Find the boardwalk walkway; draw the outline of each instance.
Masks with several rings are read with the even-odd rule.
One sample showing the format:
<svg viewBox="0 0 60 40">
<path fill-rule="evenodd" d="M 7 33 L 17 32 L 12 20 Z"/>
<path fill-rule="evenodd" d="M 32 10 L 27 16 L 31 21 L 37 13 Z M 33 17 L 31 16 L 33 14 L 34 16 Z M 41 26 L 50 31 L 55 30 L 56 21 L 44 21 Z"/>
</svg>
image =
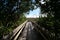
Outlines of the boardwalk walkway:
<svg viewBox="0 0 60 40">
<path fill-rule="evenodd" d="M 23 31 L 19 37 L 18 40 L 43 40 L 42 36 L 34 29 L 34 24 L 33 26 L 31 22 L 27 22 L 25 27 Z"/>
</svg>

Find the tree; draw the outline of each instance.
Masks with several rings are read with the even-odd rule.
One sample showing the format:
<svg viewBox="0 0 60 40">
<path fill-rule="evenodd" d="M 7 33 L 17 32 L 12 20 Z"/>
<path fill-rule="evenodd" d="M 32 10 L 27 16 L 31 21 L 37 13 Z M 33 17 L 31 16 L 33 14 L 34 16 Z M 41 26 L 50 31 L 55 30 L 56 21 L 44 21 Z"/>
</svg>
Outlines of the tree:
<svg viewBox="0 0 60 40">
<path fill-rule="evenodd" d="M 59 13 L 60 13 L 59 7 L 60 7 L 60 1 L 59 0 L 44 0 L 45 4 L 42 4 L 40 2 L 42 13 L 47 13 L 47 21 L 46 22 L 48 22 L 47 24 L 44 24 L 45 26 L 47 26 L 47 24 L 49 24 L 49 22 L 52 22 L 53 23 L 53 26 L 52 27 L 54 27 L 54 31 L 53 31 L 55 33 L 56 36 L 55 36 L 56 40 L 59 40 L 60 39 L 59 36 L 60 36 L 59 32 L 60 32 L 59 28 L 60 29 L 60 21 L 59 20 L 60 20 L 60 14 Z M 48 27 L 50 26 L 51 27 L 51 24 L 50 25 L 48 25 Z M 51 19 L 51 17 L 53 18 Z M 45 20 L 43 19 L 43 21 Z M 49 20 L 51 20 L 49 21 Z M 44 23 L 42 22 L 42 23 Z M 46 18 L 45 18 L 46 19 Z M 41 20 L 41 19 L 40 19 Z M 52 20 L 53 20 L 53 21 Z M 41 22 L 41 21 L 40 21 Z"/>
<path fill-rule="evenodd" d="M 23 17 L 23 13 L 29 11 L 30 10 L 31 2 L 32 1 L 26 0 L 0 0 L 0 24 L 1 22 L 0 27 L 0 32 L 1 30 L 0 35 L 1 33 L 0 38 L 2 34 L 3 35 L 5 35 L 3 34 L 7 32 L 10 33 L 8 32 L 10 28 L 13 28 L 11 26 L 15 24 L 13 23 L 16 23 L 20 18 L 22 14 Z"/>
</svg>

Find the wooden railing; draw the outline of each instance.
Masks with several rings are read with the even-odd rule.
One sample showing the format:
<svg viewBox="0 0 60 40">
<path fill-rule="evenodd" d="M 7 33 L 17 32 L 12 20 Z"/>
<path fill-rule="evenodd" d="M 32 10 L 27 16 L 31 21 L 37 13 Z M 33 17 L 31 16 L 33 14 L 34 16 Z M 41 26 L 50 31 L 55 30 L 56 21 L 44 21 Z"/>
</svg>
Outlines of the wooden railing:
<svg viewBox="0 0 60 40">
<path fill-rule="evenodd" d="M 11 40 L 17 40 L 19 36 L 25 27 L 25 26 L 27 22 L 27 19 L 26 21 L 15 29 L 14 28 L 13 33 L 10 39 Z"/>
<path fill-rule="evenodd" d="M 35 28 L 41 35 L 44 39 L 44 40 L 48 40 L 48 38 L 42 33 L 46 30 L 42 30 L 42 27 L 39 27 L 41 26 L 36 23 L 32 21 L 30 22 L 34 23 L 32 24 L 36 26 L 34 26 Z"/>
</svg>

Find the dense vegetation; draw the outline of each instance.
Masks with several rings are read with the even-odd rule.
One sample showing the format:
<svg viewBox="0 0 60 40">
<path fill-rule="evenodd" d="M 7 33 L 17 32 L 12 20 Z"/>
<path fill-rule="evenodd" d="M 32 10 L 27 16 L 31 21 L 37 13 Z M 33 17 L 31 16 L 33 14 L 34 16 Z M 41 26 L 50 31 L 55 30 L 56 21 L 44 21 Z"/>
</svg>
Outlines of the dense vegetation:
<svg viewBox="0 0 60 40">
<path fill-rule="evenodd" d="M 29 11 L 29 6 L 31 6 L 27 4 L 29 4 L 28 1 L 21 0 L 23 1 L 17 0 L 0 0 L 0 38 L 4 35 L 9 34 L 12 30 L 13 29 L 15 28 L 24 21 L 26 20 L 26 19 L 23 13 L 27 13 L 25 12 Z"/>
<path fill-rule="evenodd" d="M 17 27 L 26 20 L 26 18 L 23 14 L 16 22 L 11 22 L 7 25 L 9 26 L 4 26 L 1 22 L 0 29 L 0 38 L 5 35 L 10 34 L 8 33 L 13 32 L 11 31 Z"/>
<path fill-rule="evenodd" d="M 60 32 L 59 34 L 60 30 L 60 8 L 59 10 L 60 4 L 60 0 L 46 0 L 42 1 L 42 2 L 46 2 L 43 4 L 41 2 L 41 0 L 35 0 L 35 2 L 34 2 L 31 0 L 0 0 L 0 37 L 4 34 L 10 31 L 15 27 L 18 25 L 20 24 L 18 23 L 22 23 L 20 22 L 26 18 L 24 16 L 23 18 L 23 13 L 28 13 L 29 10 L 33 10 L 34 8 L 34 6 L 39 7 L 40 7 L 43 14 L 46 14 L 47 12 L 47 17 L 43 17 L 39 18 L 38 23 L 40 25 L 44 27 L 49 30 L 51 36 L 51 32 L 52 33 L 56 34 L 53 36 L 54 39 L 59 40 L 60 38 L 59 39 L 60 35 Z M 52 39 L 51 38 L 51 40 L 52 40 Z"/>
<path fill-rule="evenodd" d="M 50 40 L 59 40 L 60 38 L 60 13 L 59 15 L 60 11 L 60 8 L 59 10 L 60 5 L 60 1 L 58 0 L 47 0 L 43 1 L 46 2 L 44 4 L 40 4 L 41 6 L 41 10 L 43 14 L 47 14 L 47 17 L 43 17 L 39 18 L 38 24 L 46 29 L 48 29 L 50 38 Z"/>
</svg>

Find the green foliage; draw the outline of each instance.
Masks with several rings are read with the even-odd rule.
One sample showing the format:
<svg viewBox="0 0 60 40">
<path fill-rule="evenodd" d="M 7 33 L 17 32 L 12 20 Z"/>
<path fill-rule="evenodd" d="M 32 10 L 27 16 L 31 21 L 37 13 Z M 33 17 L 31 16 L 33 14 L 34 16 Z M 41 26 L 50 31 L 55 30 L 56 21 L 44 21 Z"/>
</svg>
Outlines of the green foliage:
<svg viewBox="0 0 60 40">
<path fill-rule="evenodd" d="M 41 8 L 42 13 L 47 13 L 48 15 L 48 16 L 43 18 L 39 18 L 38 23 L 39 24 L 44 27 L 50 31 L 52 30 L 50 29 L 55 29 L 51 31 L 53 31 L 53 33 L 56 33 L 56 40 L 59 40 L 57 39 L 60 34 L 58 36 L 58 32 L 60 32 L 60 30 L 58 30 L 58 27 L 60 29 L 60 8 L 59 10 L 60 6 L 60 0 L 51 0 L 47 1 L 49 0 L 43 0 L 47 3 L 41 4 L 40 0 L 35 0 L 34 4 L 31 0 L 0 0 L 0 32 L 1 36 L 0 37 L 4 34 L 11 31 L 14 27 L 15 28 L 21 23 L 25 20 L 25 17 L 21 16 L 24 14 L 22 13 L 25 13 L 30 10 L 33 10 L 34 9 L 34 5 L 38 7 L 42 7 Z M 54 31 L 56 28 L 56 32 Z M 53 16 L 52 17 L 52 15 L 53 15 Z M 3 34 L 3 32 L 4 32 L 4 33 Z"/>
<path fill-rule="evenodd" d="M 45 0 L 43 1 L 47 3 L 41 4 L 40 2 L 41 8 L 42 13 L 47 13 L 48 14 L 46 19 L 44 16 L 44 18 L 40 18 L 38 22 L 39 22 L 40 25 L 48 29 L 50 33 L 51 36 L 53 32 L 55 34 L 55 38 L 54 36 L 55 39 L 53 39 L 52 35 L 51 37 L 52 39 L 51 40 L 59 40 L 60 38 L 59 39 L 60 33 L 58 32 L 60 32 L 59 28 L 60 30 L 60 8 L 59 10 L 60 4 L 60 0 Z"/>
<path fill-rule="evenodd" d="M 29 6 L 27 0 L 26 2 L 24 1 L 19 2 L 19 0 L 0 0 L 0 32 L 1 36 L 0 37 L 11 32 L 13 28 L 14 29 L 15 28 L 24 21 L 27 19 L 24 17 L 22 17 L 24 12 L 25 12 L 29 11 L 30 7 L 29 9 L 30 4 Z M 25 4 L 26 4 L 26 5 L 25 6 Z M 18 23 L 18 21 L 19 21 L 19 22 Z"/>
<path fill-rule="evenodd" d="M 55 29 L 54 24 L 55 20 L 54 22 L 54 17 L 50 16 L 51 17 L 46 16 L 48 17 L 43 17 L 39 18 L 38 23 L 41 27 L 43 27 L 50 32 L 49 33 L 48 37 L 49 35 L 51 40 L 55 38 L 55 36 L 51 35 L 54 33 L 55 35 Z M 53 37 L 53 38 L 52 39 L 52 37 Z"/>
<path fill-rule="evenodd" d="M 13 29 L 14 29 L 26 20 L 26 18 L 23 14 L 19 19 L 18 21 L 17 19 L 17 21 L 13 23 L 14 22 L 10 22 L 9 26 L 7 27 L 6 27 L 2 25 L 0 27 L 0 38 L 4 35 L 6 35 L 10 33 L 10 31 L 11 33 Z"/>
<path fill-rule="evenodd" d="M 10 22 L 14 22 L 13 23 L 17 21 L 21 15 L 22 14 L 25 12 L 29 11 L 30 8 L 28 7 L 31 5 L 28 5 L 28 1 L 21 1 L 21 2 L 20 4 L 19 0 L 1 0 L 0 7 L 0 20 L 2 24 L 6 27 L 8 27 L 8 26 Z"/>
</svg>

